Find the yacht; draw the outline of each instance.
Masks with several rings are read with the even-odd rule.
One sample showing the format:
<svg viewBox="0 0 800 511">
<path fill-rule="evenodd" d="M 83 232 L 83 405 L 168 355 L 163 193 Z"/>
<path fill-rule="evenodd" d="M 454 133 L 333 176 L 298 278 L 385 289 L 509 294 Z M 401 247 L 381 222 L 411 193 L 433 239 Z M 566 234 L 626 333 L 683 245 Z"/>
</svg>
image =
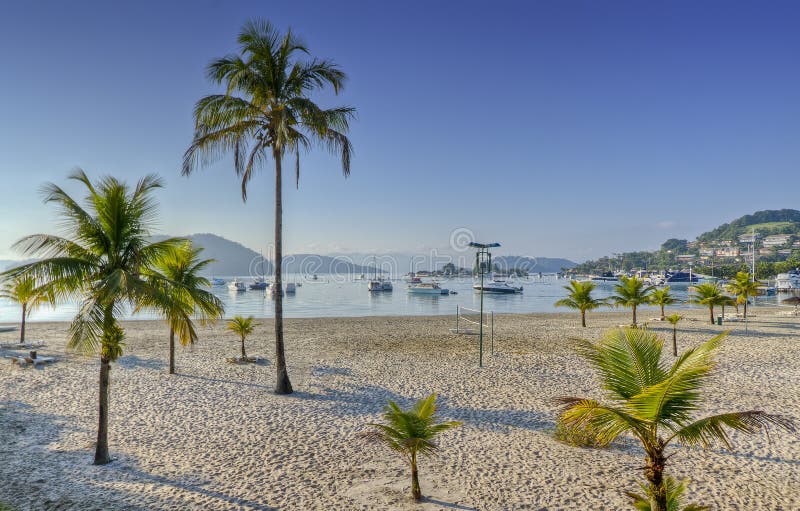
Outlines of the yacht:
<svg viewBox="0 0 800 511">
<path fill-rule="evenodd" d="M 222 279 L 213 277 L 211 280 L 211 285 L 214 286 L 222 286 L 226 284 L 226 281 Z"/>
<path fill-rule="evenodd" d="M 246 284 L 237 278 L 233 278 L 235 279 L 228 284 L 228 290 L 232 292 L 243 292 L 247 290 Z"/>
<path fill-rule="evenodd" d="M 789 292 L 800 291 L 800 270 L 793 270 L 787 273 L 781 273 L 776 276 L 775 287 L 777 292 Z"/>
<path fill-rule="evenodd" d="M 619 278 L 611 271 L 607 271 L 599 276 L 594 276 L 590 279 L 595 282 L 619 282 Z"/>
<path fill-rule="evenodd" d="M 394 290 L 391 281 L 381 278 L 373 279 L 368 282 L 368 291 L 373 292 L 390 291 Z"/>
<path fill-rule="evenodd" d="M 682 283 L 696 283 L 700 280 L 697 274 L 689 272 L 666 272 L 664 282 L 665 284 Z"/>
<path fill-rule="evenodd" d="M 415 283 L 408 285 L 407 292 L 411 294 L 443 295 L 450 294 L 449 289 L 441 288 L 438 283 L 434 282 L 421 282 L 419 283 Z"/>
<path fill-rule="evenodd" d="M 482 286 L 479 282 L 473 285 L 473 290 L 482 291 L 486 293 L 503 294 L 515 294 L 523 292 L 523 286 L 512 286 L 504 280 L 496 280 L 492 278 L 488 281 L 484 282 Z"/>
</svg>

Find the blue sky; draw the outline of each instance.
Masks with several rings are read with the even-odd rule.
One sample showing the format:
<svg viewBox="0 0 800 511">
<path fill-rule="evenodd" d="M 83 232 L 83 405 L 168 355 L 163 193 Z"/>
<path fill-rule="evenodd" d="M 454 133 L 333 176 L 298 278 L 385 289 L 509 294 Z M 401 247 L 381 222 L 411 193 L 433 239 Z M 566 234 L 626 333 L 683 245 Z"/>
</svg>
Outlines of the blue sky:
<svg viewBox="0 0 800 511">
<path fill-rule="evenodd" d="M 359 109 L 351 134 L 355 149 L 351 179 L 343 180 L 336 159 L 321 150 L 304 156 L 300 190 L 285 187 L 286 248 L 289 252 L 416 251 L 447 247 L 452 230 L 466 227 L 482 240 L 500 240 L 506 253 L 585 259 L 625 250 L 654 248 L 668 237 L 692 237 L 723 222 L 760 209 L 800 207 L 795 183 L 800 159 L 800 32 L 796 28 L 800 7 L 797 2 L 672 1 L 398 2 L 17 2 L 4 6 L 0 27 L 3 68 L 0 80 L 0 258 L 14 257 L 8 245 L 26 233 L 52 231 L 53 209 L 42 206 L 37 190 L 44 181 L 62 182 L 72 167 L 80 166 L 92 175 L 110 173 L 132 181 L 149 171 L 162 174 L 168 186 L 161 192 L 163 233 L 214 232 L 259 249 L 272 239 L 272 169 L 268 166 L 252 183 L 248 204 L 242 204 L 229 159 L 186 179 L 179 175 L 181 156 L 191 138 L 193 101 L 216 90 L 203 78 L 208 60 L 236 50 L 235 37 L 245 19 L 261 16 L 299 33 L 315 55 L 334 59 L 350 76 L 341 96 L 319 95 L 322 105 L 349 104 Z"/>
</svg>

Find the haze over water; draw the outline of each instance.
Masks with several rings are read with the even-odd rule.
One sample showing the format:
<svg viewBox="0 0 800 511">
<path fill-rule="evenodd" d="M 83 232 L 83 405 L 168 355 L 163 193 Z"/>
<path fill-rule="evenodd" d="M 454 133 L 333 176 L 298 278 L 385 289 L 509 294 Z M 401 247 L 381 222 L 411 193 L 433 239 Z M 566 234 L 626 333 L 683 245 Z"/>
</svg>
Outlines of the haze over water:
<svg viewBox="0 0 800 511">
<path fill-rule="evenodd" d="M 393 279 L 394 291 L 371 293 L 367 291 L 367 281 L 321 274 L 316 282 L 307 277 L 289 274 L 285 276 L 285 282 L 302 282 L 295 295 L 284 295 L 284 316 L 292 318 L 321 317 L 443 315 L 456 315 L 456 306 L 478 309 L 480 305 L 480 294 L 472 290 L 472 278 L 440 279 L 440 286 L 458 292 L 450 295 L 412 295 L 407 293 L 405 280 Z M 567 309 L 554 307 L 554 303 L 566 294 L 563 287 L 569 281 L 546 275 L 541 278 L 533 277 L 511 281 L 524 287 L 523 294 L 506 295 L 484 294 L 484 310 L 500 313 L 572 312 Z M 224 286 L 215 286 L 212 291 L 224 302 L 226 318 L 238 315 L 252 315 L 258 318 L 271 318 L 274 313 L 273 302 L 265 292 L 249 290 L 241 293 L 232 293 Z M 72 321 L 79 306 L 75 303 L 64 303 L 55 308 L 42 307 L 30 316 L 30 321 Z M 13 324 L 19 321 L 20 310 L 17 304 L 0 299 L 0 324 Z M 671 286 L 672 293 L 682 302 L 686 302 L 688 294 L 686 283 Z M 613 285 L 608 283 L 598 284 L 596 297 L 606 297 L 613 293 Z M 158 319 L 157 315 L 145 312 L 135 315 L 127 314 L 124 319 Z M 774 297 L 758 297 L 757 304 L 778 304 Z M 668 308 L 697 308 L 692 305 L 681 303 Z M 655 312 L 655 308 L 646 308 Z"/>
</svg>

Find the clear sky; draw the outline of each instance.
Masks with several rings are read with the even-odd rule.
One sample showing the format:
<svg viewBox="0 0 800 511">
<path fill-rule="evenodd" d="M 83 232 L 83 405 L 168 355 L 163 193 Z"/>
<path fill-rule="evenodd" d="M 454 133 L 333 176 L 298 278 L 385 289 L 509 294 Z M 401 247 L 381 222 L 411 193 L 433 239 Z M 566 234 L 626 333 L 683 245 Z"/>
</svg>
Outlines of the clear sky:
<svg viewBox="0 0 800 511">
<path fill-rule="evenodd" d="M 161 192 L 163 233 L 214 232 L 258 249 L 272 238 L 272 168 L 265 168 L 252 184 L 249 203 L 243 205 L 229 159 L 188 178 L 179 176 L 181 157 L 192 137 L 192 103 L 215 89 L 203 77 L 208 61 L 235 50 L 236 33 L 247 18 L 263 17 L 299 33 L 315 55 L 334 59 L 350 76 L 340 97 L 319 96 L 322 105 L 350 104 L 359 110 L 350 136 L 356 148 L 351 178 L 343 180 L 336 159 L 321 150 L 304 156 L 300 190 L 285 187 L 285 224 L 287 252 L 419 251 L 448 245 L 452 230 L 466 227 L 482 240 L 501 240 L 507 253 L 585 259 L 625 250 L 654 248 L 669 237 L 691 237 L 735 217 L 761 209 L 800 208 L 797 180 L 800 157 L 800 2 L 745 2 L 696 0 L 663 2 L 557 0 L 508 2 L 276 2 L 16 2 L 4 4 L 0 24 L 0 258 L 14 257 L 8 246 L 24 234 L 52 230 L 53 210 L 42 205 L 37 189 L 45 181 L 63 182 L 70 169 L 78 165 L 94 176 L 108 172 L 131 181 L 148 172 L 161 173 L 168 186 Z"/>
</svg>

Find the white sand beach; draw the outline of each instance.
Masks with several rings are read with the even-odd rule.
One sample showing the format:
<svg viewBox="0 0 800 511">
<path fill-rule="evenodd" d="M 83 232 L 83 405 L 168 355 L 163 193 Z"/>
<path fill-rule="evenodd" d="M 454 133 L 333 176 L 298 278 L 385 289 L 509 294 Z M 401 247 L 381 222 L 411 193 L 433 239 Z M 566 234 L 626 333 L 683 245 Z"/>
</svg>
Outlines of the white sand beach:
<svg viewBox="0 0 800 511">
<path fill-rule="evenodd" d="M 449 334 L 454 317 L 384 317 L 286 320 L 287 355 L 296 394 L 275 396 L 273 365 L 231 365 L 224 358 L 238 355 L 238 341 L 219 324 L 203 328 L 197 345 L 177 351 L 177 375 L 167 375 L 167 330 L 161 322 L 126 322 L 127 348 L 111 374 L 110 446 L 115 462 L 101 467 L 91 465 L 96 427 L 98 360 L 65 353 L 66 323 L 30 323 L 27 338 L 47 341 L 40 353 L 62 358 L 45 368 L 21 368 L 2 359 L 0 369 L 0 500 L 22 510 L 159 509 L 324 510 L 490 510 L 625 509 L 628 503 L 622 491 L 637 489 L 644 454 L 633 440 L 620 440 L 605 450 L 580 449 L 557 442 L 552 435 L 557 408 L 552 399 L 565 395 L 601 396 L 590 369 L 570 350 L 570 337 L 597 338 L 605 330 L 629 320 L 626 312 L 588 314 L 589 328 L 580 328 L 577 314 L 504 315 L 496 317 L 495 356 L 486 355 L 484 369 L 477 368 L 477 338 Z M 721 510 L 800 510 L 800 436 L 777 432 L 773 437 L 733 435 L 735 452 L 682 448 L 670 459 L 669 472 L 691 478 L 691 500 Z M 756 408 L 800 418 L 800 318 L 778 316 L 775 309 L 758 309 L 745 334 L 744 324 L 734 324 L 719 357 L 719 372 L 703 413 Z M 441 453 L 420 463 L 424 503 L 411 502 L 408 469 L 397 455 L 362 438 L 367 422 L 376 420 L 388 398 L 405 405 L 438 391 L 442 418 L 463 421 L 465 425 L 441 436 Z M 707 324 L 707 311 L 695 310 L 679 325 L 679 347 L 693 346 L 724 328 Z M 273 358 L 271 321 L 263 320 L 248 345 L 248 354 Z M 0 343 L 14 340 L 17 332 L 0 333 Z M 670 325 L 650 323 L 667 338 Z M 657 314 L 650 309 L 639 316 L 646 319 Z"/>
</svg>

